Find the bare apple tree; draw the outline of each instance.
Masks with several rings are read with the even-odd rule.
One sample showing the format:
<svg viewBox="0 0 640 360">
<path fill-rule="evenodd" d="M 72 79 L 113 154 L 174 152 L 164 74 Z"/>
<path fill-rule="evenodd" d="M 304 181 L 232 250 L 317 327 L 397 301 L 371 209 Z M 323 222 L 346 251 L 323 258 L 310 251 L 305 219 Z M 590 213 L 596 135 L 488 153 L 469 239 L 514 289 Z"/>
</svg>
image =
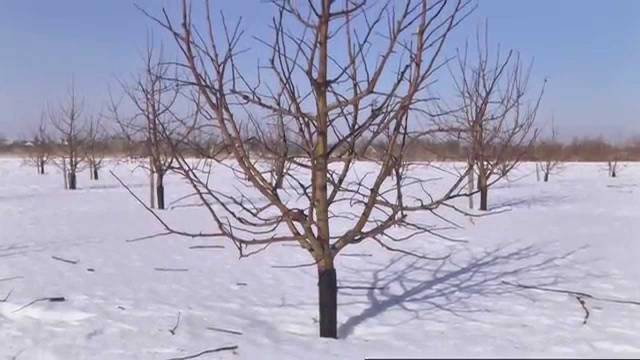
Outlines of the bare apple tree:
<svg viewBox="0 0 640 360">
<path fill-rule="evenodd" d="M 619 156 L 618 154 L 614 152 L 608 156 L 607 166 L 608 168 L 608 173 L 610 177 L 615 178 L 617 177 L 618 173 Z"/>
<path fill-rule="evenodd" d="M 47 124 L 45 116 L 43 115 L 36 130 L 34 132 L 31 139 L 31 144 L 28 156 L 28 163 L 32 165 L 36 168 L 38 174 L 43 175 L 45 174 L 45 165 L 50 161 L 53 154 L 54 148 L 51 137 L 47 129 Z"/>
<path fill-rule="evenodd" d="M 543 94 L 544 88 L 530 101 L 528 86 L 531 67 L 525 67 L 516 51 L 510 50 L 504 55 L 498 46 L 494 56 L 490 55 L 488 32 L 486 28 L 483 32 L 478 30 L 475 51 L 470 50 L 468 45 L 457 53 L 457 60 L 450 70 L 455 86 L 455 90 L 459 103 L 455 108 L 459 110 L 454 116 L 459 127 L 465 130 L 462 137 L 469 150 L 469 163 L 473 164 L 477 181 L 476 190 L 480 195 L 480 210 L 488 210 L 488 191 L 490 186 L 506 176 L 520 161 L 525 154 L 530 150 L 536 139 L 535 117 Z"/>
<path fill-rule="evenodd" d="M 50 120 L 53 127 L 56 130 L 60 144 L 56 164 L 62 169 L 65 180 L 66 188 L 74 191 L 77 187 L 77 173 L 83 169 L 86 160 L 83 148 L 86 138 L 86 125 L 82 117 L 84 108 L 83 101 L 77 98 L 75 91 L 75 87 L 73 81 L 69 91 L 67 102 L 62 103 L 57 109 L 50 110 Z"/>
<path fill-rule="evenodd" d="M 123 117 L 119 111 L 119 105 L 112 100 L 110 110 L 123 133 L 130 143 L 140 142 L 144 144 L 144 157 L 149 160 L 141 162 L 141 167 L 149 171 L 150 189 L 150 206 L 165 209 L 165 195 L 164 178 L 172 165 L 174 158 L 167 143 L 169 125 L 177 119 L 172 109 L 181 92 L 175 82 L 167 80 L 176 76 L 169 73 L 171 67 L 163 61 L 161 50 L 156 54 L 153 47 L 148 45 L 144 59 L 144 67 L 138 76 L 129 84 L 123 84 L 126 95 L 137 111 L 133 116 Z"/>
<path fill-rule="evenodd" d="M 102 167 L 106 150 L 106 131 L 101 123 L 100 118 L 94 118 L 89 121 L 86 132 L 86 138 L 85 145 L 83 149 L 85 153 L 85 157 L 87 160 L 91 180 L 99 180 L 99 171 Z"/>
<path fill-rule="evenodd" d="M 548 182 L 551 174 L 555 173 L 561 169 L 563 158 L 563 144 L 557 140 L 557 128 L 552 120 L 551 133 L 551 137 L 547 139 L 543 139 L 536 144 L 535 149 L 535 157 L 537 160 L 537 167 L 536 171 L 541 171 L 543 176 L 543 181 Z"/>
<path fill-rule="evenodd" d="M 424 111 L 432 100 L 426 93 L 435 73 L 444 63 L 441 52 L 450 32 L 471 10 L 468 0 L 388 1 L 374 4 L 363 1 L 347 1 L 340 7 L 332 0 L 314 2 L 272 1 L 275 11 L 270 39 L 258 39 L 268 53 L 267 60 L 256 69 L 243 67 L 240 22 L 230 25 L 223 16 L 214 21 L 209 1 L 204 3 L 202 28 L 198 30 L 192 18 L 192 3 L 183 0 L 179 25 L 164 10 L 161 18 L 150 16 L 173 35 L 183 60 L 177 65 L 188 73 L 181 83 L 196 89 L 201 99 L 200 114 L 213 125 L 234 160 L 217 163 L 235 176 L 236 190 L 220 181 L 210 181 L 211 173 L 205 167 L 195 166 L 177 150 L 179 143 L 172 142 L 176 161 L 175 168 L 191 185 L 197 198 L 210 214 L 218 230 L 209 234 L 181 231 L 163 223 L 169 233 L 193 236 L 223 237 L 234 243 L 242 256 L 250 255 L 276 242 L 293 241 L 309 252 L 318 273 L 319 331 L 321 337 L 337 337 L 337 280 L 334 260 L 339 253 L 351 244 L 373 242 L 389 250 L 424 256 L 398 247 L 394 244 L 418 235 L 438 233 L 414 212 L 433 213 L 449 199 L 466 195 L 461 185 L 468 172 L 451 179 L 450 188 L 437 196 L 428 192 L 429 181 L 411 175 L 413 166 L 404 157 L 407 144 L 412 136 L 425 133 L 412 130 L 414 122 L 425 121 Z M 377 143 L 377 163 L 374 167 L 355 161 L 373 148 Z M 258 250 L 246 249 L 259 244 Z"/>
</svg>

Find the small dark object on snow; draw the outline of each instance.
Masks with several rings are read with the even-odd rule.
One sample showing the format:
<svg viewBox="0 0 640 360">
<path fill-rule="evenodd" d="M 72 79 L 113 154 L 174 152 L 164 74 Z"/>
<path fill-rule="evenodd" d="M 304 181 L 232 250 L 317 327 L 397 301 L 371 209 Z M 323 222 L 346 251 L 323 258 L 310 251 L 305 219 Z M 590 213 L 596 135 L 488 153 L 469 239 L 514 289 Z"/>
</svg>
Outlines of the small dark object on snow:
<svg viewBox="0 0 640 360">
<path fill-rule="evenodd" d="M 67 263 L 76 265 L 79 261 L 77 260 L 72 260 L 66 259 L 59 257 L 55 256 L 51 256 L 52 259 Z"/>
<path fill-rule="evenodd" d="M 14 313 L 24 309 L 38 302 L 42 302 L 46 301 L 51 302 L 64 302 L 66 301 L 65 297 L 44 297 L 46 298 L 42 298 L 36 299 L 25 305 L 13 311 Z"/>
</svg>

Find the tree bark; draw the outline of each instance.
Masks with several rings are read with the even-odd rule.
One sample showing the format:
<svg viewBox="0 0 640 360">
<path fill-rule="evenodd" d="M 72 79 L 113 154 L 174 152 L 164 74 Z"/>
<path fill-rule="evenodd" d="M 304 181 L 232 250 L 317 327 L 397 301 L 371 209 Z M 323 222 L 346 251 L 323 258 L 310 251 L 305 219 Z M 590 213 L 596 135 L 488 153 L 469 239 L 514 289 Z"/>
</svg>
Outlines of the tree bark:
<svg viewBox="0 0 640 360">
<path fill-rule="evenodd" d="M 614 178 L 616 177 L 616 171 L 614 167 L 611 172 L 611 177 Z"/>
<path fill-rule="evenodd" d="M 94 165 L 93 168 L 93 180 L 98 180 L 99 178 L 98 168 Z"/>
<path fill-rule="evenodd" d="M 544 175 L 544 182 L 548 182 L 549 178 L 549 172 L 545 172 Z"/>
<path fill-rule="evenodd" d="M 43 158 L 39 159 L 39 173 L 40 175 L 44 175 L 45 173 L 45 163 Z"/>
<path fill-rule="evenodd" d="M 319 323 L 320 337 L 337 338 L 337 282 L 336 271 L 333 265 L 333 259 L 328 259 L 318 265 L 318 279 L 319 301 Z"/>
<path fill-rule="evenodd" d="M 165 208 L 164 195 L 164 190 L 163 181 L 164 175 L 162 172 L 158 172 L 157 175 L 156 188 L 157 208 L 159 209 L 163 209 Z"/>
</svg>

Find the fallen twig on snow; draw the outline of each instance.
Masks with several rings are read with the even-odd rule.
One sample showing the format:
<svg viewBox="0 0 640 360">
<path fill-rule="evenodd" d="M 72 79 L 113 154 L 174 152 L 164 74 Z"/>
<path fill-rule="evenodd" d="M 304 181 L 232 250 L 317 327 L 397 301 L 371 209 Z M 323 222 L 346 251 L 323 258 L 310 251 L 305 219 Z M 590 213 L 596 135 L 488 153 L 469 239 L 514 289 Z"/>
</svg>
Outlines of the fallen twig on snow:
<svg viewBox="0 0 640 360">
<path fill-rule="evenodd" d="M 14 313 L 24 309 L 36 303 L 41 302 L 47 301 L 52 302 L 62 302 L 66 301 L 65 297 L 43 297 L 45 298 L 40 298 L 36 299 L 25 305 L 13 311 Z"/>
<path fill-rule="evenodd" d="M 71 260 L 55 256 L 51 256 L 52 259 L 67 263 L 76 265 L 79 261 L 77 260 Z"/>
<path fill-rule="evenodd" d="M 216 248 L 224 248 L 224 246 L 222 245 L 193 245 L 195 246 L 190 246 L 189 249 L 199 249 Z"/>
<path fill-rule="evenodd" d="M 170 360 L 186 360 L 195 358 L 206 354 L 218 352 L 223 351 L 230 351 L 235 350 L 239 347 L 236 345 L 232 346 L 230 346 L 222 347 L 214 349 L 206 350 L 196 354 L 182 357 L 178 357 L 167 359 Z"/>
<path fill-rule="evenodd" d="M 176 335 L 175 334 L 180 323 L 181 316 L 181 312 L 178 312 L 177 319 L 176 323 L 172 329 L 169 329 L 169 331 L 172 335 Z"/>
<path fill-rule="evenodd" d="M 526 289 L 530 289 L 551 292 L 559 293 L 563 293 L 575 296 L 579 296 L 583 298 L 588 298 L 601 301 L 608 302 L 623 304 L 635 305 L 640 306 L 640 301 L 620 299 L 608 298 L 600 297 L 592 295 L 588 293 L 577 291 L 540 287 L 533 285 L 528 285 L 517 283 L 513 283 L 506 281 L 502 281 L 503 284 L 509 285 Z"/>
<path fill-rule="evenodd" d="M 208 330 L 221 332 L 228 333 L 236 335 L 243 335 L 243 333 L 239 331 L 226 329 L 214 327 L 207 327 Z"/>
<path fill-rule="evenodd" d="M 13 280 L 25 278 L 22 276 L 14 276 L 12 277 L 4 278 L 0 278 L 0 282 Z"/>
<path fill-rule="evenodd" d="M 12 293 L 13 292 L 13 288 L 3 299 L 0 299 L 0 303 L 2 303 L 6 302 Z"/>
<path fill-rule="evenodd" d="M 185 272 L 189 271 L 189 269 L 183 268 L 169 268 L 158 267 L 154 268 L 155 271 L 172 272 Z"/>
<path fill-rule="evenodd" d="M 576 298 L 579 303 L 582 307 L 585 312 L 585 316 L 583 321 L 583 325 L 587 325 L 586 324 L 590 315 L 590 313 L 587 307 L 586 308 L 586 303 L 580 296 L 576 296 Z"/>
</svg>

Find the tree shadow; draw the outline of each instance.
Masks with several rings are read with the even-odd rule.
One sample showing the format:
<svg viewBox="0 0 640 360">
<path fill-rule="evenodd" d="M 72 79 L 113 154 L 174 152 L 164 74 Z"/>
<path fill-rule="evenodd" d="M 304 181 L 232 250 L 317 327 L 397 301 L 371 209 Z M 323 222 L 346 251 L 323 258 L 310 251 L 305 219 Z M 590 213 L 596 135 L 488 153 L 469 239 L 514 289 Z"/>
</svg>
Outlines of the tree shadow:
<svg viewBox="0 0 640 360">
<path fill-rule="evenodd" d="M 534 206 L 552 206 L 558 203 L 565 202 L 569 198 L 568 196 L 548 195 L 537 195 L 535 196 L 529 196 L 509 199 L 493 205 L 489 207 L 488 211 L 495 211 L 504 210 L 507 208 L 528 208 Z"/>
<path fill-rule="evenodd" d="M 482 298 L 515 294 L 531 299 L 531 293 L 504 283 L 503 281 L 521 282 L 541 286 L 549 286 L 568 281 L 568 275 L 558 270 L 569 263 L 577 264 L 570 258 L 584 247 L 558 255 L 545 254 L 540 248 L 533 245 L 518 247 L 513 244 L 506 244 L 490 250 L 475 251 L 467 248 L 446 260 L 436 263 L 404 255 L 395 257 L 385 264 L 371 264 L 370 269 L 344 267 L 354 276 L 371 278 L 365 281 L 354 281 L 358 286 L 367 285 L 366 295 L 361 291 L 340 291 L 340 298 L 350 298 L 346 303 L 366 306 L 360 313 L 347 319 L 339 328 L 339 337 L 348 337 L 362 323 L 391 310 L 400 310 L 410 315 L 410 319 L 403 322 L 421 318 L 436 311 L 443 311 L 468 320 L 473 313 L 492 311 L 477 301 Z"/>
</svg>

